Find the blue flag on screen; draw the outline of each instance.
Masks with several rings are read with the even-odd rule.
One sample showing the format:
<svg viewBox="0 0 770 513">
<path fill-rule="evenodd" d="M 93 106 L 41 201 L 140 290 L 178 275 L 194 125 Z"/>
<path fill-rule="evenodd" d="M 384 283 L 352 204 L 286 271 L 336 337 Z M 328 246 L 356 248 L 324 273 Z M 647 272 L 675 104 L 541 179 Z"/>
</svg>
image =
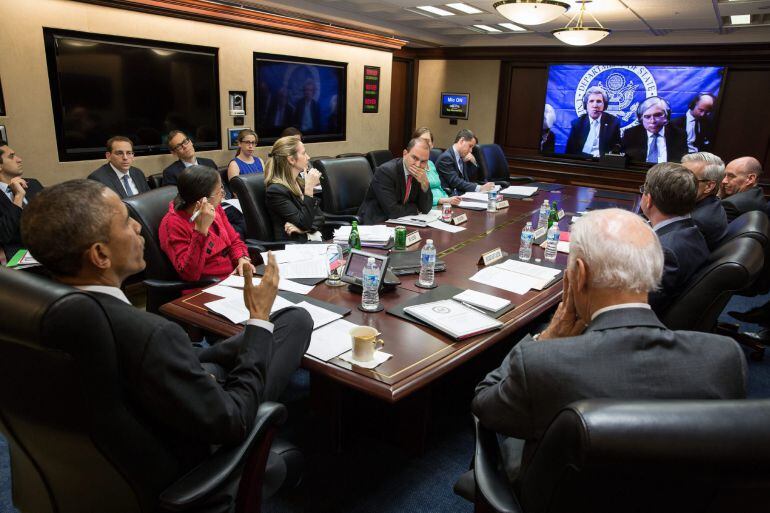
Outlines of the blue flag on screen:
<svg viewBox="0 0 770 513">
<path fill-rule="evenodd" d="M 691 101 L 698 93 L 707 92 L 718 98 L 723 76 L 724 67 L 664 66 L 582 65 L 550 65 L 546 96 L 546 103 L 554 110 L 555 118 L 551 130 L 555 136 L 555 153 L 564 153 L 572 122 L 576 118 L 586 113 L 583 103 L 583 97 L 588 87 L 601 86 L 608 92 L 609 103 L 605 111 L 620 119 L 621 132 L 627 128 L 637 124 L 636 109 L 645 98 L 652 96 L 662 97 L 671 104 L 671 119 L 685 114 Z"/>
</svg>

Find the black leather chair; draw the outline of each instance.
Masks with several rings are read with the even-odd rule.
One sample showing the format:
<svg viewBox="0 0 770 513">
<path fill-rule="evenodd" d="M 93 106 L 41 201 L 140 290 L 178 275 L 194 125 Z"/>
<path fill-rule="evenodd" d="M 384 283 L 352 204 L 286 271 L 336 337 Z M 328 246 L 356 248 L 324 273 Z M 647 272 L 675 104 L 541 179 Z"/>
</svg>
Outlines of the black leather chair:
<svg viewBox="0 0 770 513">
<path fill-rule="evenodd" d="M 230 184 L 233 191 L 239 199 L 246 222 L 248 240 L 246 245 L 253 246 L 258 246 L 259 251 L 266 251 L 270 249 L 282 249 L 288 242 L 276 242 L 269 213 L 266 208 L 264 174 L 249 174 L 234 176 Z"/>
<path fill-rule="evenodd" d="M 474 461 L 475 492 L 455 485 L 456 492 L 476 502 L 476 511 L 494 511 L 504 513 L 562 513 L 673 512 L 751 513 L 767 511 L 767 498 L 770 486 L 770 400 L 720 401 L 640 401 L 588 400 L 574 403 L 564 408 L 550 424 L 532 458 L 517 482 L 515 495 L 499 466 L 500 452 L 496 435 L 476 422 L 476 445 Z"/>
<path fill-rule="evenodd" d="M 684 291 L 666 310 L 661 317 L 661 321 L 671 330 L 689 330 L 711 332 L 717 326 L 718 318 L 733 295 L 751 285 L 762 270 L 764 259 L 763 247 L 755 239 L 747 237 L 738 237 L 713 251 L 703 268 L 692 278 Z"/>
<path fill-rule="evenodd" d="M 374 150 L 376 151 L 371 151 L 366 154 L 366 157 L 370 165 L 373 173 L 381 164 L 388 162 L 394 158 L 394 157 L 389 150 Z"/>
<path fill-rule="evenodd" d="M 331 159 L 335 157 L 329 156 L 313 156 L 310 161 L 311 167 L 316 168 L 317 168 L 317 162 L 323 159 Z"/>
<path fill-rule="evenodd" d="M 445 150 L 445 149 L 435 147 L 430 150 L 430 159 L 435 165 L 435 163 L 440 156 Z"/>
<path fill-rule="evenodd" d="M 476 154 L 482 176 L 480 181 L 490 181 L 503 187 L 509 186 L 511 182 L 520 183 L 527 183 L 535 181 L 532 177 L 524 176 L 511 176 L 506 157 L 501 147 L 496 144 L 483 144 L 475 147 L 474 150 L 479 150 Z"/>
<path fill-rule="evenodd" d="M 739 237 L 749 237 L 758 241 L 764 249 L 768 249 L 768 242 L 770 239 L 770 222 L 765 214 L 760 211 L 750 211 L 741 215 L 728 224 L 728 228 L 724 238 L 720 242 L 721 246 Z"/>
<path fill-rule="evenodd" d="M 220 490 L 222 484 L 241 475 L 238 512 L 259 511 L 262 499 L 274 493 L 287 480 L 297 481 L 301 454 L 283 443 L 271 453 L 271 444 L 276 428 L 286 420 L 286 408 L 276 403 L 261 404 L 254 429 L 239 446 L 223 446 L 188 473 L 166 442 L 149 429 L 145 419 L 137 417 L 122 379 L 111 327 L 100 305 L 88 294 L 29 273 L 0 269 L 0 409 L 0 431 L 10 444 L 14 503 L 21 511 L 40 513 L 77 513 L 89 511 L 131 512 L 194 511 L 197 506 Z"/>
<path fill-rule="evenodd" d="M 317 162 L 317 169 L 321 172 L 323 191 L 321 206 L 322 211 L 326 214 L 336 215 L 355 216 L 359 207 L 363 202 L 373 176 L 370 165 L 363 156 L 338 159 L 324 159 Z"/>
<path fill-rule="evenodd" d="M 147 291 L 146 311 L 155 313 L 159 311 L 160 306 L 178 297 L 182 290 L 190 289 L 207 285 L 216 282 L 208 279 L 192 282 L 182 280 L 161 248 L 159 237 L 159 229 L 161 221 L 168 211 L 169 204 L 177 194 L 177 188 L 173 186 L 165 186 L 125 199 L 130 216 L 141 224 L 141 234 L 144 238 L 145 244 L 144 256 L 146 264 L 144 285 Z"/>
<path fill-rule="evenodd" d="M 345 153 L 337 155 L 335 158 L 344 158 L 361 157 L 365 157 L 367 156 L 362 153 L 350 152 L 352 153 Z"/>
<path fill-rule="evenodd" d="M 162 186 L 162 181 L 163 175 L 162 173 L 158 173 L 156 174 L 150 175 L 147 179 L 148 184 L 150 188 L 150 189 L 154 189 L 158 188 Z"/>
</svg>

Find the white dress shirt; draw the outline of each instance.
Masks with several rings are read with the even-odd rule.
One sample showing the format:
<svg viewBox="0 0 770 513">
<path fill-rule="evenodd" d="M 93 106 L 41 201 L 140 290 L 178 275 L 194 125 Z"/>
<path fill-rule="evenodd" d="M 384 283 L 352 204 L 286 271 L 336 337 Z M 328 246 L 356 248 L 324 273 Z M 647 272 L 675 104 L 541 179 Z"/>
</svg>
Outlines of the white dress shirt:
<svg viewBox="0 0 770 513">
<path fill-rule="evenodd" d="M 658 133 L 659 137 L 657 139 L 658 163 L 667 162 L 667 152 L 665 140 L 665 127 L 662 127 Z M 648 138 L 647 153 L 646 155 L 649 155 L 649 151 L 653 140 L 653 132 L 647 131 Z"/>
<path fill-rule="evenodd" d="M 676 216 L 665 220 L 657 224 L 652 229 L 656 232 L 666 226 L 678 221 L 691 218 L 690 214 L 682 216 Z"/>
<path fill-rule="evenodd" d="M 109 164 L 112 169 L 116 174 L 122 186 L 125 188 L 123 177 L 126 176 L 128 177 L 128 182 L 132 190 L 130 195 L 132 196 L 138 194 L 138 190 L 134 182 L 131 177 L 129 172 L 123 172 L 114 167 L 111 162 Z"/>
<path fill-rule="evenodd" d="M 587 154 L 591 154 L 595 157 L 599 157 L 599 145 L 600 123 L 601 118 L 593 119 L 589 118 L 590 129 L 585 142 L 582 152 Z"/>
<path fill-rule="evenodd" d="M 696 137 L 696 120 L 692 115 L 690 109 L 686 113 L 686 128 L 688 151 L 691 153 L 697 152 L 698 150 L 694 145 Z"/>
<path fill-rule="evenodd" d="M 13 192 L 9 185 L 3 182 L 0 182 L 0 189 L 12 202 L 13 200 Z M 22 202 L 23 205 L 26 206 L 28 202 L 25 196 Z"/>
<path fill-rule="evenodd" d="M 651 306 L 646 303 L 623 303 L 602 308 L 596 311 L 592 314 L 591 321 L 592 321 L 601 314 L 610 311 L 622 309 L 633 308 L 642 308 L 646 309 L 651 310 Z"/>
</svg>

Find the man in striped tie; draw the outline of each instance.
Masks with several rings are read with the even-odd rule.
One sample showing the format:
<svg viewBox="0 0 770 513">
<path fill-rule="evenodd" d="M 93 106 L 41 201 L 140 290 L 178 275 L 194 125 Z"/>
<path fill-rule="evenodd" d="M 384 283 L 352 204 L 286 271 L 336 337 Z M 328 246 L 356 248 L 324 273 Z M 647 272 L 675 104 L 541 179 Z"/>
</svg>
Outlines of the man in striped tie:
<svg viewBox="0 0 770 513">
<path fill-rule="evenodd" d="M 132 166 L 134 159 L 133 142 L 126 137 L 120 136 L 114 136 L 106 142 L 107 151 L 105 155 L 108 162 L 90 174 L 88 178 L 102 183 L 118 194 L 122 200 L 150 190 L 146 177 L 140 169 Z"/>
</svg>

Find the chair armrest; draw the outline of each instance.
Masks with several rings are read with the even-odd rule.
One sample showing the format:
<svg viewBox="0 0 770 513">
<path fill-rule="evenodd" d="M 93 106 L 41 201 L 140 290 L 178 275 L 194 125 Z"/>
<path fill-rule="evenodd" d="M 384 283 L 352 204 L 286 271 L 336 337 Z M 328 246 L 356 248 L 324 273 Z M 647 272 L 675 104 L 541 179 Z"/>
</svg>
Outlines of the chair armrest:
<svg viewBox="0 0 770 513">
<path fill-rule="evenodd" d="M 196 281 L 168 280 L 147 279 L 142 282 L 146 287 L 166 291 L 171 291 L 189 289 L 200 288 L 209 285 L 216 284 L 219 280 L 216 278 L 206 278 Z"/>
<path fill-rule="evenodd" d="M 344 226 L 351 225 L 353 221 L 361 223 L 361 219 L 356 215 L 328 214 L 330 213 L 323 213 L 324 219 L 324 223 L 328 225 L 340 226 Z"/>
<path fill-rule="evenodd" d="M 496 180 L 498 181 L 494 181 L 494 184 L 499 186 L 504 189 L 510 186 L 510 182 L 502 180 Z"/>
<path fill-rule="evenodd" d="M 477 491 L 476 501 L 480 498 L 478 494 L 498 513 L 524 513 L 512 491 L 511 486 L 504 473 L 500 468 L 500 450 L 496 434 L 482 426 L 478 419 L 474 416 L 474 422 L 476 434 L 476 442 L 474 458 L 474 469 Z"/>
<path fill-rule="evenodd" d="M 509 180 L 508 181 L 512 183 L 530 183 L 535 181 L 533 177 L 525 176 L 509 176 Z"/>
<path fill-rule="evenodd" d="M 265 252 L 271 250 L 282 250 L 286 245 L 296 243 L 293 241 L 265 241 L 253 239 L 245 239 L 245 244 L 252 254 L 253 251 L 259 253 Z"/>
<path fill-rule="evenodd" d="M 224 484 L 236 473 L 240 473 L 246 464 L 259 472 L 258 476 L 261 481 L 275 429 L 284 423 L 287 417 L 287 409 L 280 403 L 266 402 L 259 406 L 254 427 L 243 442 L 235 446 L 222 446 L 211 456 L 167 488 L 160 495 L 159 499 L 161 507 L 173 511 L 185 511 L 197 506 Z M 261 486 L 257 486 L 256 493 L 261 492 Z M 252 473 L 251 478 L 256 476 Z"/>
</svg>

